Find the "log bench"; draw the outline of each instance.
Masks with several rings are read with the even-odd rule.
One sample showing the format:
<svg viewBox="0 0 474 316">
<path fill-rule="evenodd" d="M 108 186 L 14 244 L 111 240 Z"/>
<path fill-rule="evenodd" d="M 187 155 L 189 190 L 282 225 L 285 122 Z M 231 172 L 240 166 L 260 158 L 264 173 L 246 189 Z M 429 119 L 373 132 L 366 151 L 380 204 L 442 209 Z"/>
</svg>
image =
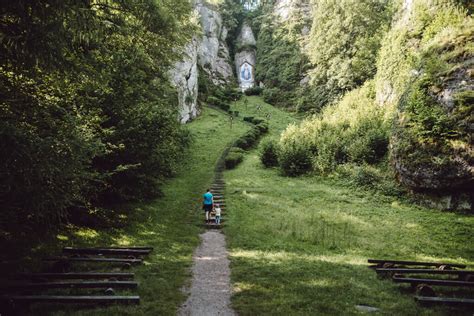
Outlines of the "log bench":
<svg viewBox="0 0 474 316">
<path fill-rule="evenodd" d="M 114 279 L 118 280 L 127 279 L 134 279 L 134 273 L 122 273 L 92 272 L 90 273 L 24 273 L 17 275 L 18 278 L 23 279 L 39 280 L 58 279 L 66 279 L 64 280 L 71 279 Z"/>
<path fill-rule="evenodd" d="M 100 248 L 82 248 L 64 247 L 62 251 L 67 254 L 79 254 L 102 255 L 117 255 L 140 256 L 144 256 L 150 253 L 152 251 L 148 249 L 122 249 Z"/>
<path fill-rule="evenodd" d="M 46 258 L 42 260 L 47 261 L 69 262 L 94 262 L 115 263 L 120 263 L 137 264 L 142 262 L 142 260 L 140 259 L 115 258 L 102 258 L 92 257 L 94 258 L 86 257 L 54 257 L 52 258 Z"/>
<path fill-rule="evenodd" d="M 370 266 L 368 267 L 375 268 L 389 268 L 385 265 L 390 265 L 390 267 L 394 267 L 395 265 L 414 266 L 429 266 L 449 268 L 455 267 L 456 268 L 466 268 L 466 265 L 462 264 L 449 263 L 433 262 L 406 261 L 402 260 L 368 259 L 368 263 L 372 263 L 377 265 Z"/>
<path fill-rule="evenodd" d="M 426 274 L 435 275 L 433 274 L 440 275 L 452 275 L 456 276 L 460 279 L 467 281 L 470 281 L 474 276 L 474 270 L 451 270 L 429 269 L 425 269 L 403 268 L 376 268 L 375 270 L 378 274 L 388 276 L 386 277 L 391 277 L 397 274 Z"/>
<path fill-rule="evenodd" d="M 415 296 L 414 299 L 418 302 L 425 305 L 440 304 L 444 305 L 457 306 L 463 306 L 474 307 L 474 299 L 460 298 L 449 298 L 435 297 L 419 296 Z"/>
<path fill-rule="evenodd" d="M 409 283 L 413 285 L 422 284 L 441 286 L 449 286 L 470 287 L 474 287 L 474 282 L 455 280 L 432 279 L 411 278 L 399 277 L 395 276 L 391 279 L 397 283 Z"/>
<path fill-rule="evenodd" d="M 54 289 L 67 288 L 71 289 L 76 288 L 85 288 L 89 289 L 106 288 L 138 288 L 138 282 L 128 281 L 77 281 L 75 282 L 50 282 L 28 283 L 18 283 L 2 284 L 0 287 L 1 291 L 9 290 L 7 291 L 16 290 L 35 290 Z"/>
<path fill-rule="evenodd" d="M 0 301 L 4 302 L 17 303 L 61 303 L 72 304 L 111 303 L 135 304 L 139 304 L 140 300 L 140 296 L 71 296 L 49 295 L 0 295 Z"/>
</svg>

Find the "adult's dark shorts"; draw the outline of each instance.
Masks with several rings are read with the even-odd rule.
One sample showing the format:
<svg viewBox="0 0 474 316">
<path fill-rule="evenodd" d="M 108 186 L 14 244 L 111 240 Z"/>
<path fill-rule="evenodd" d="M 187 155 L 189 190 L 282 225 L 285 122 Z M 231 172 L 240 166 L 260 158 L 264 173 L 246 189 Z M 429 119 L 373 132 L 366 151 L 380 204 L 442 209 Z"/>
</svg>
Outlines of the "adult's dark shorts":
<svg viewBox="0 0 474 316">
<path fill-rule="evenodd" d="M 211 212 L 213 208 L 213 205 L 211 204 L 204 204 L 203 207 L 204 211 L 207 212 Z"/>
</svg>

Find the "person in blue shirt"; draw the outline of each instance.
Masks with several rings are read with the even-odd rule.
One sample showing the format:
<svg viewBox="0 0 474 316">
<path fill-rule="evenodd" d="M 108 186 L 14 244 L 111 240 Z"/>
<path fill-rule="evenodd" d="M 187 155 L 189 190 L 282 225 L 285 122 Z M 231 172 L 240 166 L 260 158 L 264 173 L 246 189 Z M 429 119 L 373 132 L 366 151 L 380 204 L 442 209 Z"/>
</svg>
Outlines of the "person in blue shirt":
<svg viewBox="0 0 474 316">
<path fill-rule="evenodd" d="M 210 213 L 213 209 L 213 196 L 209 189 L 207 189 L 207 191 L 203 196 L 203 207 L 205 214 L 206 219 L 206 223 L 210 223 L 211 219 L 210 217 Z"/>
</svg>

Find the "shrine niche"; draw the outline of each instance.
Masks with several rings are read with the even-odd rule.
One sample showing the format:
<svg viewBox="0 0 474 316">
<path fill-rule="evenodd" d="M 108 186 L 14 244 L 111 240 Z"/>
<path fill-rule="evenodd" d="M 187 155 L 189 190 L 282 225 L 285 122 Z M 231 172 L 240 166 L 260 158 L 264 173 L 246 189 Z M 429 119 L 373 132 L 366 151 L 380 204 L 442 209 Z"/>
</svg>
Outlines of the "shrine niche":
<svg viewBox="0 0 474 316">
<path fill-rule="evenodd" d="M 238 69 L 238 78 L 239 84 L 242 90 L 243 91 L 254 86 L 254 69 L 253 65 L 246 61 L 244 61 L 240 66 Z"/>
</svg>

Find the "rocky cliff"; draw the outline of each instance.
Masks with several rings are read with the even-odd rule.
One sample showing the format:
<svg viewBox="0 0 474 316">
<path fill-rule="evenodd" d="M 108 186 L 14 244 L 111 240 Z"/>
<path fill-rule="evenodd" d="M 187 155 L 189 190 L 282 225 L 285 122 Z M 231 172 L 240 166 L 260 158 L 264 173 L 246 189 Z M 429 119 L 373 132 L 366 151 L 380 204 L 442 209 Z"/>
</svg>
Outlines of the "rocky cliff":
<svg viewBox="0 0 474 316">
<path fill-rule="evenodd" d="M 419 0 L 405 0 L 396 20 L 386 37 L 381 50 L 376 79 L 377 86 L 376 91 L 377 101 L 381 106 L 394 108 L 395 117 L 394 130 L 390 141 L 391 149 L 391 160 L 400 182 L 415 191 L 422 191 L 438 198 L 433 205 L 445 209 L 472 209 L 474 197 L 472 191 L 474 180 L 474 151 L 472 138 L 473 132 L 472 116 L 474 103 L 474 52 L 469 44 L 474 35 L 474 20 L 452 2 L 447 0 L 434 2 Z"/>
<path fill-rule="evenodd" d="M 176 63 L 174 67 L 170 72 L 171 80 L 178 92 L 180 122 L 185 123 L 197 116 L 199 112 L 197 101 L 198 93 L 198 76 L 207 76 L 213 84 L 218 85 L 229 83 L 233 80 L 233 75 L 229 51 L 226 43 L 227 31 L 223 24 L 221 15 L 217 7 L 207 4 L 201 0 L 197 0 L 194 5 L 195 14 L 199 17 L 199 22 L 201 29 L 200 34 L 196 35 L 183 51 L 183 56 L 182 60 Z"/>
</svg>

